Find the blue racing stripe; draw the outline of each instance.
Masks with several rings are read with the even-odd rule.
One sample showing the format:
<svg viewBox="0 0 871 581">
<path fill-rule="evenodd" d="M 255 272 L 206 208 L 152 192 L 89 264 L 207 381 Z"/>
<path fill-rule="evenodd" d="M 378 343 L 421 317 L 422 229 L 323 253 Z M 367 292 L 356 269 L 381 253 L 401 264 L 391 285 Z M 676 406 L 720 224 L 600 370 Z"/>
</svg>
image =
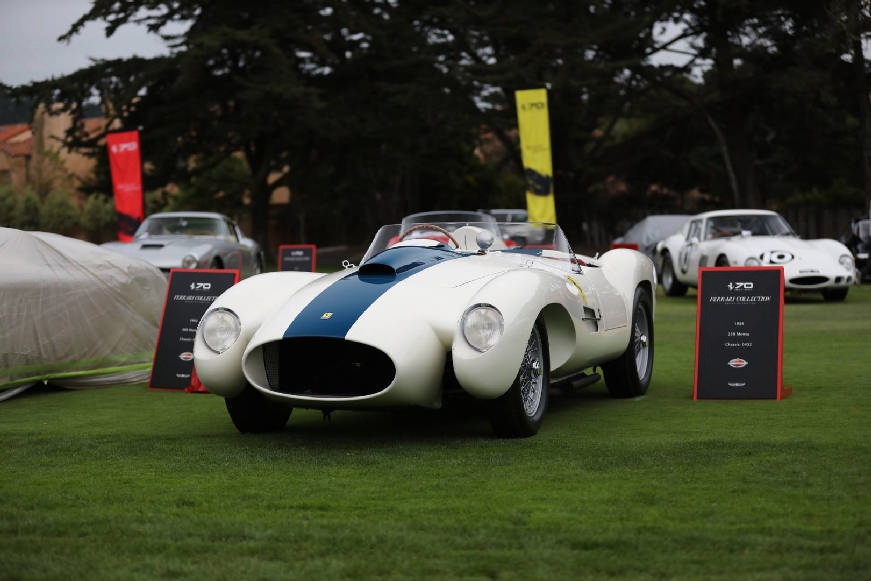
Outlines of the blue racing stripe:
<svg viewBox="0 0 871 581">
<path fill-rule="evenodd" d="M 357 271 L 336 281 L 311 301 L 290 324 L 284 334 L 284 338 L 299 337 L 324 337 L 343 338 L 367 308 L 395 285 L 428 268 L 448 260 L 465 256 L 443 247 L 419 247 L 410 246 L 391 248 L 372 258 Z"/>
</svg>

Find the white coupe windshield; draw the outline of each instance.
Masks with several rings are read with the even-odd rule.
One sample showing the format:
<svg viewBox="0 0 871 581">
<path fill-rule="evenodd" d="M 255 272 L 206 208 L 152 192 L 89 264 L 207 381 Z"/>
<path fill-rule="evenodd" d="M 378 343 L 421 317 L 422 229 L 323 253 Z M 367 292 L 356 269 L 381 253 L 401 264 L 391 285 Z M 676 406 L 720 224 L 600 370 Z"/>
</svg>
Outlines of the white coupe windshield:
<svg viewBox="0 0 871 581">
<path fill-rule="evenodd" d="M 528 223 L 528 228 L 536 235 L 528 237 L 511 237 L 503 234 L 502 223 L 489 222 L 436 222 L 386 225 L 379 230 L 362 260 L 361 264 L 383 251 L 397 245 L 433 246 L 442 245 L 457 252 L 474 253 L 480 251 L 482 243 L 488 252 L 532 253 L 562 259 L 569 263 L 574 256 L 568 241 L 563 232 L 557 225 L 548 223 Z"/>
<path fill-rule="evenodd" d="M 797 236 L 783 217 L 776 214 L 747 214 L 745 215 L 736 215 L 716 216 L 708 219 L 705 226 L 704 240 L 735 236 Z"/>
</svg>

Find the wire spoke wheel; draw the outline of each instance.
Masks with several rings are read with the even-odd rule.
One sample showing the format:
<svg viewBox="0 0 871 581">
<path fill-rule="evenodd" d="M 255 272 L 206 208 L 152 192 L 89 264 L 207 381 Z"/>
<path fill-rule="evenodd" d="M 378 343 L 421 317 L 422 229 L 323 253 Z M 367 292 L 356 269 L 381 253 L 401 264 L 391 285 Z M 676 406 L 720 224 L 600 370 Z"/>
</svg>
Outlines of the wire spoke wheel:
<svg viewBox="0 0 871 581">
<path fill-rule="evenodd" d="M 646 394 L 651 379 L 654 353 L 653 305 L 650 291 L 639 286 L 635 293 L 630 337 L 626 349 L 620 357 L 602 365 L 607 387 L 612 397 L 621 398 L 636 397 Z"/>
<path fill-rule="evenodd" d="M 647 374 L 648 366 L 648 361 L 650 354 L 649 329 L 649 323 L 646 311 L 640 303 L 636 308 L 635 324 L 633 330 L 633 346 L 635 358 L 636 368 L 638 376 L 643 378 Z"/>
<path fill-rule="evenodd" d="M 543 323 L 537 321 L 531 332 L 515 379 L 510 388 L 500 397 L 487 403 L 491 424 L 497 436 L 504 438 L 517 438 L 528 437 L 537 433 L 548 405 L 549 369 L 546 332 Z"/>
<path fill-rule="evenodd" d="M 527 345 L 519 375 L 519 381 L 521 398 L 525 414 L 532 417 L 539 407 L 544 387 L 542 377 L 543 371 L 543 351 L 540 333 L 534 328 Z"/>
</svg>

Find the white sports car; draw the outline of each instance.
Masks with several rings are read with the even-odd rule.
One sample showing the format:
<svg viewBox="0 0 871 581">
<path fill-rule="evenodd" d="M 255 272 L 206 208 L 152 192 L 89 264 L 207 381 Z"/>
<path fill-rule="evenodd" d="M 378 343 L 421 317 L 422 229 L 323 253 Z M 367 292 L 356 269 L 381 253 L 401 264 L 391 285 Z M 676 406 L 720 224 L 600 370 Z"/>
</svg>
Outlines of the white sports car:
<svg viewBox="0 0 871 581">
<path fill-rule="evenodd" d="M 685 294 L 689 286 L 696 287 L 698 283 L 698 268 L 706 267 L 782 266 L 784 270 L 784 285 L 786 290 L 801 292 L 821 292 L 826 301 L 843 301 L 855 280 L 853 259 L 849 249 L 838 241 L 827 239 L 805 240 L 798 237 L 784 218 L 775 212 L 764 210 L 723 210 L 702 213 L 690 218 L 679 231 L 659 243 L 656 250 L 656 259 L 661 265 L 661 281 L 666 295 L 677 296 Z"/>
<path fill-rule="evenodd" d="M 200 320 L 193 354 L 198 377 L 208 391 L 224 397 L 232 421 L 241 432 L 262 432 L 282 429 L 294 407 L 325 410 L 417 406 L 439 408 L 447 395 L 484 400 L 495 432 L 502 437 L 527 437 L 537 432 L 548 404 L 549 384 L 562 379 L 579 386 L 601 378 L 594 368 L 600 366 L 612 397 L 634 397 L 647 392 L 652 370 L 655 277 L 652 262 L 638 251 L 615 249 L 596 259 L 575 255 L 558 225 L 541 225 L 548 233 L 547 245 L 509 247 L 483 223 L 416 224 L 402 232 L 399 225 L 382 226 L 358 267 L 347 263 L 345 270 L 329 274 L 294 272 L 267 273 L 246 279 L 219 296 Z"/>
</svg>

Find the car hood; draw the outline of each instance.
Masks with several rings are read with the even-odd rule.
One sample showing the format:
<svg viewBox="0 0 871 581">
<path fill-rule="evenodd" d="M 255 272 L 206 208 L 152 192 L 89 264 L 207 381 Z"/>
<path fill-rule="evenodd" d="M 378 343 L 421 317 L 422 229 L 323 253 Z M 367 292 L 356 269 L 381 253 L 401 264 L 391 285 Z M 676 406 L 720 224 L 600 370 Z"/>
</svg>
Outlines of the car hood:
<svg viewBox="0 0 871 581">
<path fill-rule="evenodd" d="M 386 323 L 386 333 L 392 324 L 410 324 L 410 318 L 429 320 L 442 317 L 448 312 L 453 325 L 472 294 L 489 280 L 515 266 L 516 258 L 492 255 L 488 256 L 468 255 L 409 247 L 390 249 L 374 257 L 351 273 L 341 272 L 319 278 L 292 296 L 258 332 L 254 343 L 290 337 L 346 337 L 352 327 L 376 308 L 387 310 L 378 317 Z"/>
<path fill-rule="evenodd" d="M 833 259 L 837 262 L 837 256 L 833 256 L 831 252 L 825 247 L 825 241 L 819 240 L 807 240 L 789 236 L 754 236 L 750 237 L 735 237 L 728 241 L 732 247 L 743 252 L 747 256 L 759 256 L 765 253 L 776 253 L 780 252 L 789 253 L 794 259 L 807 262 L 828 261 Z"/>
<path fill-rule="evenodd" d="M 128 243 L 114 242 L 103 244 L 104 247 L 117 251 L 129 256 L 133 256 L 144 259 L 162 268 L 168 268 L 179 267 L 184 256 L 191 254 L 199 258 L 212 248 L 212 244 L 196 237 L 155 237 L 145 240 L 141 240 Z"/>
<path fill-rule="evenodd" d="M 809 268 L 830 268 L 838 265 L 838 256 L 847 252 L 837 241 L 825 239 L 809 240 L 787 236 L 752 236 L 747 238 L 737 237 L 730 240 L 729 244 L 733 250 L 730 255 L 742 254 L 745 258 L 751 256 L 762 259 L 763 265 L 782 265 L 790 269 Z"/>
</svg>

